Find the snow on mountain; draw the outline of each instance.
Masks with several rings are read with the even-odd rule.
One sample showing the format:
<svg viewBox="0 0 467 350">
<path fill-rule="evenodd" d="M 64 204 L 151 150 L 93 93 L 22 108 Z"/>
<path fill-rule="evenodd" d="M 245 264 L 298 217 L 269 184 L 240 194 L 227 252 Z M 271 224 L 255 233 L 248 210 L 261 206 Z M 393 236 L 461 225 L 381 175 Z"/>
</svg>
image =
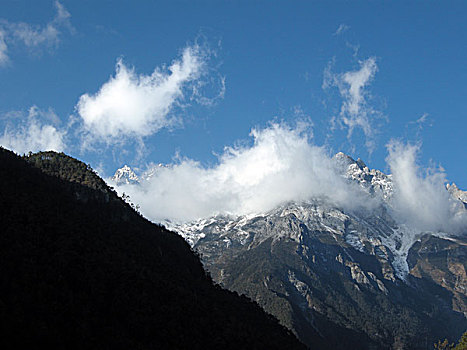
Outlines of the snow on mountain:
<svg viewBox="0 0 467 350">
<path fill-rule="evenodd" d="M 357 250 L 369 254 L 384 257 L 392 267 L 393 271 L 387 270 L 388 276 L 394 274 L 403 280 L 408 273 L 407 255 L 411 247 L 425 232 L 421 232 L 406 224 L 398 222 L 391 216 L 391 199 L 394 193 L 394 187 L 392 176 L 375 169 L 369 169 L 361 159 L 355 160 L 341 152 L 333 157 L 343 177 L 350 181 L 358 183 L 361 187 L 371 198 L 381 198 L 381 205 L 375 210 L 368 212 L 363 211 L 347 212 L 342 209 L 322 200 L 312 199 L 308 202 L 290 203 L 266 213 L 238 217 L 225 215 L 221 215 L 209 218 L 203 218 L 190 223 L 183 223 L 163 222 L 166 226 L 182 235 L 193 247 L 201 240 L 211 233 L 223 238 L 226 246 L 237 245 L 258 244 L 268 238 L 279 239 L 286 236 L 296 241 L 301 241 L 304 228 L 311 232 L 319 231 L 325 232 L 338 241 L 338 237 Z M 281 230 L 273 227 L 280 226 L 280 218 L 291 215 L 302 227 L 298 228 L 285 227 Z M 455 200 L 465 200 L 467 195 L 453 184 L 447 188 Z M 446 235 L 441 232 L 435 232 L 439 236 Z"/>
<path fill-rule="evenodd" d="M 358 182 L 368 193 L 373 194 L 377 193 L 381 195 L 384 200 L 388 200 L 392 195 L 394 191 L 392 179 L 392 175 L 387 175 L 376 169 L 369 169 L 363 161 L 359 158 L 355 161 L 350 157 L 339 151 L 333 158 L 336 163 L 343 172 L 343 176 L 350 180 Z"/>
<path fill-rule="evenodd" d="M 307 201 L 287 203 L 271 211 L 238 216 L 218 215 L 189 222 L 180 222 L 162 221 L 164 225 L 180 234 L 193 246 L 208 235 L 214 234 L 222 238 L 226 246 L 257 244 L 268 238 L 278 239 L 285 236 L 299 242 L 304 229 L 313 232 L 319 231 L 326 232 L 337 241 L 337 237 L 359 251 L 373 255 L 383 255 L 393 269 L 392 273 L 403 279 L 408 274 L 407 254 L 414 243 L 424 233 L 402 222 L 397 222 L 392 212 L 394 189 L 393 177 L 375 169 L 369 169 L 361 159 L 354 160 L 340 151 L 332 158 L 345 181 L 357 183 L 370 198 L 376 199 L 381 203 L 378 207 L 369 211 L 361 210 L 347 211 L 323 199 L 311 198 Z M 112 179 L 117 185 L 139 184 L 150 180 L 159 171 L 167 166 L 160 164 L 151 167 L 139 177 L 127 165 L 117 171 Z M 279 229 L 275 228 L 285 216 L 292 216 L 302 227 L 294 230 L 286 227 Z M 467 193 L 458 189 L 453 183 L 447 189 L 455 201 L 467 202 Z M 444 235 L 438 231 L 435 235 Z M 466 210 L 463 205 L 460 210 Z"/>
<path fill-rule="evenodd" d="M 111 179 L 117 186 L 122 185 L 135 184 L 139 184 L 142 182 L 150 180 L 160 169 L 167 168 L 168 166 L 161 163 L 151 166 L 139 176 L 129 166 L 125 165 L 121 168 L 117 169 L 115 173 Z"/>
<path fill-rule="evenodd" d="M 116 171 L 112 179 L 117 186 L 119 185 L 126 184 L 137 184 L 139 183 L 139 179 L 135 172 L 129 167 L 129 166 L 125 165 L 121 168 L 116 170 Z"/>
<path fill-rule="evenodd" d="M 463 236 L 467 214 L 467 193 L 458 189 L 455 184 L 447 185 L 445 190 L 441 181 L 435 183 L 436 191 L 432 191 L 432 178 L 418 177 L 415 170 L 402 185 L 399 174 L 388 175 L 378 170 L 371 169 L 360 159 L 355 160 L 343 153 L 338 153 L 327 166 L 333 169 L 332 181 L 339 182 L 341 186 L 330 187 L 331 191 L 348 190 L 350 203 L 336 201 L 330 192 L 308 196 L 306 200 L 284 202 L 273 209 L 258 210 L 249 214 L 231 214 L 221 208 L 218 214 L 191 221 L 161 221 L 166 227 L 178 233 L 200 254 L 204 265 L 215 281 L 224 287 L 250 297 L 275 316 L 310 347 L 309 334 L 315 333 L 329 343 L 343 328 L 356 331 L 354 348 L 362 342 L 361 334 L 366 334 L 370 345 L 357 348 L 411 348 L 432 333 L 433 340 L 464 329 L 467 322 L 467 277 L 465 261 L 467 241 Z M 132 186 L 140 186 L 140 192 L 154 187 L 166 206 L 169 197 L 164 197 L 165 185 L 170 184 L 185 189 L 183 181 L 192 181 L 192 177 L 179 177 L 177 181 L 159 181 L 174 174 L 160 163 L 139 176 L 139 182 L 121 182 L 120 190 L 131 191 Z M 431 228 L 430 223 L 441 221 L 436 216 L 421 228 L 406 219 L 420 213 L 436 214 L 436 210 L 423 211 L 426 205 L 439 200 L 439 209 L 447 210 L 447 224 Z M 403 338 L 405 346 L 390 347 Z M 459 228 L 458 232 L 443 232 L 453 228 Z M 260 192 L 252 192 L 251 197 L 256 198 Z M 399 327 L 401 319 L 407 327 Z M 457 218 L 461 225 L 453 225 Z M 184 198 L 184 191 L 177 199 Z"/>
<path fill-rule="evenodd" d="M 347 213 L 338 208 L 321 201 L 316 200 L 301 204 L 291 203 L 267 213 L 257 215 L 234 217 L 220 216 L 208 219 L 203 219 L 187 224 L 164 223 L 168 228 L 177 232 L 185 238 L 192 246 L 196 246 L 199 241 L 209 235 L 216 235 L 225 242 L 225 249 L 232 245 L 256 246 L 268 239 L 277 240 L 285 238 L 301 243 L 309 232 L 324 232 L 328 235 L 330 240 L 340 244 L 348 244 L 360 252 L 378 256 L 387 260 L 394 267 L 385 271 L 389 279 L 394 279 L 394 273 L 402 280 L 408 272 L 408 266 L 406 260 L 408 252 L 412 244 L 412 239 L 406 239 L 407 235 L 415 236 L 415 232 L 410 232 L 410 228 L 396 224 L 382 207 L 379 212 L 375 212 L 371 215 Z"/>
<path fill-rule="evenodd" d="M 459 189 L 455 183 L 451 183 L 453 184 L 447 184 L 446 187 L 451 196 L 461 201 L 465 204 L 467 205 L 467 191 L 463 191 Z"/>
</svg>

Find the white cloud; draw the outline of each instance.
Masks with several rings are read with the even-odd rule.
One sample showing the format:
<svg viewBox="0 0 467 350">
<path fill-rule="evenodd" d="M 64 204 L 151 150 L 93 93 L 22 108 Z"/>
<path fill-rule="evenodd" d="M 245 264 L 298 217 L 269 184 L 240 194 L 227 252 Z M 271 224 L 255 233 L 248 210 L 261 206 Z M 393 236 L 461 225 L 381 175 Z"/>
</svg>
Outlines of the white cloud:
<svg viewBox="0 0 467 350">
<path fill-rule="evenodd" d="M 0 29 L 0 66 L 5 65 L 9 60 L 9 59 L 7 54 L 8 48 L 5 41 L 5 33 L 4 31 Z"/>
<path fill-rule="evenodd" d="M 415 121 L 410 122 L 408 122 L 413 124 L 413 123 L 421 125 L 422 124 L 426 122 L 429 115 L 427 114 L 429 113 L 424 113 L 422 116 Z"/>
<path fill-rule="evenodd" d="M 184 159 L 168 167 L 158 167 L 153 177 L 138 186 L 120 186 L 118 190 L 129 194 L 133 202 L 139 204 L 144 215 L 156 221 L 167 219 L 178 221 L 185 221 L 209 216 L 217 213 L 238 215 L 264 212 L 290 201 L 301 201 L 313 198 L 325 197 L 345 208 L 353 208 L 370 204 L 368 200 L 358 200 L 363 195 L 358 187 L 346 183 L 336 170 L 334 163 L 323 148 L 312 145 L 309 136 L 309 131 L 302 122 L 298 128 L 291 128 L 282 124 L 272 124 L 264 130 L 253 129 L 250 135 L 253 139 L 253 145 L 241 147 L 227 147 L 218 160 L 218 164 L 212 167 L 204 167 L 199 163 L 190 159 Z"/>
<path fill-rule="evenodd" d="M 387 162 L 393 175 L 394 187 L 394 193 L 391 204 L 395 214 L 400 221 L 416 228 L 421 231 L 434 231 L 457 232 L 467 229 L 467 215 L 460 202 L 452 199 L 445 187 L 446 179 L 443 169 L 430 168 L 424 171 L 417 165 L 417 155 L 420 150 L 420 145 L 406 144 L 392 139 L 387 145 L 388 153 Z"/>
<path fill-rule="evenodd" d="M 332 74 L 330 65 L 325 69 L 322 88 L 326 89 L 333 86 L 337 87 L 343 100 L 340 111 L 339 118 L 340 125 L 348 129 L 348 138 L 351 139 L 353 133 L 356 128 L 361 128 L 366 138 L 366 145 L 370 153 L 375 149 L 375 131 L 373 127 L 371 118 L 379 114 L 366 102 L 369 94 L 365 89 L 372 81 L 378 68 L 374 57 L 367 58 L 367 60 L 360 62 L 360 68 L 354 71 L 350 71 L 340 74 Z"/>
<path fill-rule="evenodd" d="M 203 106 L 211 107 L 215 105 L 219 101 L 224 99 L 226 90 L 225 76 L 219 76 L 215 77 L 210 77 L 209 81 L 197 80 L 195 84 L 193 84 L 192 89 L 192 95 L 189 99 Z M 211 97 L 207 97 L 203 89 L 208 85 L 214 86 L 216 91 L 215 96 Z"/>
<path fill-rule="evenodd" d="M 360 210 L 372 210 L 381 204 L 382 198 L 372 198 L 355 183 L 346 181 L 336 163 L 329 155 L 326 149 L 312 144 L 310 127 L 301 122 L 295 128 L 275 123 L 264 129 L 253 129 L 250 135 L 254 141 L 249 145 L 227 147 L 214 166 L 207 167 L 192 159 L 180 158 L 167 167 L 155 166 L 145 174 L 152 173 L 151 177 L 143 176 L 140 185 L 121 185 L 117 187 L 119 192 L 129 194 L 133 203 L 140 205 L 143 215 L 157 222 L 167 220 L 185 222 L 218 214 L 243 215 L 264 213 L 288 202 L 299 202 L 321 198 L 347 211 Z M 404 239 L 413 243 L 419 233 L 425 231 L 459 233 L 467 229 L 467 215 L 461 203 L 451 198 L 444 185 L 445 177 L 443 170 L 435 169 L 423 170 L 417 166 L 416 158 L 420 147 L 391 140 L 387 146 L 388 152 L 387 162 L 392 174 L 394 192 L 388 203 L 390 210 L 397 222 L 407 227 Z"/>
<path fill-rule="evenodd" d="M 334 35 L 336 36 L 341 34 L 345 32 L 350 29 L 350 26 L 349 26 L 345 24 L 340 24 L 336 31 L 335 31 Z"/>
<path fill-rule="evenodd" d="M 70 21 L 71 15 L 59 1 L 55 1 L 56 15 L 52 20 L 43 26 L 29 24 L 22 22 L 13 23 L 3 20 L 2 25 L 3 29 L 0 30 L 0 65 L 8 59 L 6 55 L 8 48 L 7 44 L 22 44 L 34 52 L 37 52 L 44 47 L 54 47 L 58 45 L 60 41 L 61 29 L 67 27 L 70 31 L 74 31 Z"/>
<path fill-rule="evenodd" d="M 71 15 L 61 3 L 57 0 L 55 2 L 55 4 L 57 13 L 53 21 L 53 22 L 61 24 L 68 26 L 70 25 L 69 19 L 71 18 Z"/>
<path fill-rule="evenodd" d="M 28 48 L 35 48 L 42 45 L 51 46 L 57 45 L 59 43 L 60 27 L 65 26 L 70 26 L 69 19 L 71 16 L 70 14 L 59 1 L 55 1 L 56 15 L 53 20 L 48 23 L 43 27 L 31 25 L 23 22 L 10 24 L 10 29 L 14 38 L 23 42 Z"/>
<path fill-rule="evenodd" d="M 342 82 L 347 86 L 340 85 L 341 93 L 345 98 L 344 104 L 342 108 L 344 113 L 356 118 L 360 115 L 365 104 L 364 93 L 364 89 L 372 80 L 377 70 L 376 59 L 372 57 L 360 63 L 361 65 L 360 69 L 356 71 L 345 72 L 341 77 Z M 366 126 L 367 122 L 361 122 L 361 127 Z"/>
<path fill-rule="evenodd" d="M 64 139 L 67 132 L 58 130 L 55 126 L 41 122 L 41 119 L 55 119 L 56 115 L 51 109 L 44 111 L 39 110 L 35 105 L 29 109 L 27 117 L 23 121 L 23 122 L 15 127 L 6 127 L 2 136 L 0 136 L 0 145 L 13 151 L 19 154 L 26 153 L 30 151 L 47 151 L 45 150 L 62 151 L 65 149 L 65 144 Z"/>
<path fill-rule="evenodd" d="M 126 138 L 139 138 L 152 135 L 162 128 L 174 125 L 178 121 L 171 113 L 174 107 L 183 100 L 185 87 L 191 82 L 196 81 L 203 73 L 206 58 L 205 53 L 197 44 L 184 49 L 181 58 L 174 61 L 166 70 L 157 67 L 151 75 L 138 75 L 133 69 L 126 66 L 121 59 L 117 62 L 115 75 L 106 82 L 95 95 L 84 94 L 80 98 L 76 108 L 82 120 L 88 143 L 102 141 L 108 144 L 119 143 Z"/>
<path fill-rule="evenodd" d="M 22 41 L 24 45 L 30 48 L 34 48 L 44 44 L 48 46 L 52 46 L 57 44 L 59 40 L 58 38 L 59 32 L 57 28 L 53 25 L 49 23 L 46 27 L 42 28 L 35 28 L 30 25 L 26 23 L 16 23 L 11 25 L 12 32 L 15 39 Z"/>
<path fill-rule="evenodd" d="M 424 113 L 422 116 L 415 120 L 411 121 L 408 122 L 406 126 L 407 130 L 407 134 L 413 134 L 417 140 L 421 140 L 421 134 L 425 126 L 432 127 L 433 125 L 433 120 L 429 115 L 428 113 Z"/>
</svg>

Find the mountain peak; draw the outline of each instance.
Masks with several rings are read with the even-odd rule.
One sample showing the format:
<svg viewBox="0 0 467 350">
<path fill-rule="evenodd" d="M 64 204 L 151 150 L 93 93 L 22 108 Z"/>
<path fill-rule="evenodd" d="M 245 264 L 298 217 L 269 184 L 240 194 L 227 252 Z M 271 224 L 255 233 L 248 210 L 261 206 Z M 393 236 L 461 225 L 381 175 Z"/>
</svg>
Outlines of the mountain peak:
<svg viewBox="0 0 467 350">
<path fill-rule="evenodd" d="M 465 204 L 467 204 L 467 191 L 463 191 L 459 189 L 455 183 L 449 184 L 450 183 L 446 184 L 446 188 L 451 195 L 453 197 L 461 201 Z"/>
<path fill-rule="evenodd" d="M 121 168 L 116 170 L 116 171 L 112 179 L 117 185 L 128 184 L 135 184 L 139 183 L 139 179 L 135 172 L 127 165 L 125 165 Z"/>
<path fill-rule="evenodd" d="M 333 159 L 339 162 L 340 163 L 344 163 L 348 165 L 356 162 L 355 161 L 353 158 L 342 152 L 338 152 L 338 153 L 334 155 Z"/>
<path fill-rule="evenodd" d="M 375 193 L 380 193 L 385 200 L 391 197 L 393 190 L 392 175 L 387 175 L 380 171 L 375 169 L 370 169 L 360 157 L 356 160 L 340 151 L 333 158 L 333 159 L 342 173 L 343 176 L 349 180 L 357 182 L 363 189 L 372 194 Z"/>
</svg>

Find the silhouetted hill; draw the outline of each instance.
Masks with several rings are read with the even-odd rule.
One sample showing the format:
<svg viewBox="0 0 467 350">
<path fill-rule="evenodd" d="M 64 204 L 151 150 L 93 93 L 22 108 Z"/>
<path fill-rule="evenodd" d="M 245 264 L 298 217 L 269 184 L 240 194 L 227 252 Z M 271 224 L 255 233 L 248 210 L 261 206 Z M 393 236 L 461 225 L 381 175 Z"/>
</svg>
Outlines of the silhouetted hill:
<svg viewBox="0 0 467 350">
<path fill-rule="evenodd" d="M 47 152 L 26 156 L 23 160 L 11 152 L 0 148 L 0 341 L 3 349 L 11 348 L 116 349 L 193 349 L 201 348 L 232 349 L 299 349 L 303 348 L 293 335 L 247 298 L 221 289 L 205 274 L 199 259 L 181 237 L 147 221 L 124 202 L 86 165 L 63 154 Z"/>
</svg>

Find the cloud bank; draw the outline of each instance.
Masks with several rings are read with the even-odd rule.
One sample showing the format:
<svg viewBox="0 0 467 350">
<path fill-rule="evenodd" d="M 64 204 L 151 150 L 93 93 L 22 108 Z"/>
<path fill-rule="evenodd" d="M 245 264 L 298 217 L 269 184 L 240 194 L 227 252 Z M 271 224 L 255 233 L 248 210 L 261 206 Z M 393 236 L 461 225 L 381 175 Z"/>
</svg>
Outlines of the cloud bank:
<svg viewBox="0 0 467 350">
<path fill-rule="evenodd" d="M 273 209 L 279 205 L 292 201 L 303 201 L 313 198 L 325 198 L 345 208 L 352 208 L 369 205 L 369 200 L 357 200 L 364 195 L 358 186 L 348 183 L 340 176 L 335 164 L 323 148 L 313 145 L 303 124 L 296 128 L 292 128 L 284 124 L 272 124 L 263 130 L 253 129 L 250 134 L 254 143 L 250 146 L 226 147 L 223 154 L 218 158 L 218 164 L 212 167 L 204 167 L 198 162 L 188 159 L 184 159 L 168 167 L 160 167 L 155 171 L 153 176 L 139 186 L 127 185 L 119 186 L 118 190 L 130 195 L 132 201 L 140 206 L 143 214 L 152 220 L 159 221 L 167 219 L 182 222 L 218 214 L 244 215 L 254 213 L 263 213 Z"/>
<path fill-rule="evenodd" d="M 195 81 L 204 73 L 206 54 L 198 45 L 185 47 L 180 58 L 175 60 L 167 69 L 156 68 L 151 75 L 138 75 L 133 69 L 126 66 L 120 58 L 117 62 L 115 76 L 111 77 L 94 95 L 85 94 L 80 97 L 76 109 L 82 120 L 87 143 L 102 142 L 109 144 L 119 143 L 128 138 L 140 138 L 154 134 L 162 128 L 171 126 L 177 123 L 177 118 L 170 113 L 184 98 L 184 88 L 191 82 Z"/>
<path fill-rule="evenodd" d="M 55 151 L 62 151 L 66 149 L 65 142 L 66 131 L 58 129 L 47 121 L 56 121 L 59 119 L 52 110 L 42 111 L 35 106 L 29 109 L 27 117 L 19 124 L 15 127 L 7 126 L 4 131 L 3 135 L 0 136 L 0 145 L 13 151 L 20 154 L 31 152 L 52 150 Z"/>
<path fill-rule="evenodd" d="M 310 136 L 310 130 L 302 124 L 294 128 L 281 124 L 273 123 L 264 129 L 253 129 L 250 134 L 253 141 L 249 146 L 226 147 L 215 166 L 207 167 L 191 159 L 181 159 L 166 167 L 156 166 L 143 175 L 140 183 L 117 186 L 119 192 L 129 194 L 132 202 L 139 205 L 143 215 L 156 222 L 166 221 L 186 222 L 219 214 L 225 214 L 234 216 L 265 213 L 289 202 L 304 202 L 314 199 L 322 199 L 343 209 L 348 212 L 365 210 L 369 213 L 383 202 L 379 192 L 373 198 L 356 183 L 345 179 L 337 162 L 331 158 L 325 148 L 314 145 Z M 392 140 L 387 146 L 388 152 L 387 162 L 392 174 L 393 193 L 388 200 L 389 209 L 398 223 L 405 225 L 404 238 L 412 243 L 416 240 L 419 233 L 425 231 L 455 233 L 467 233 L 467 212 L 461 203 L 450 196 L 445 186 L 446 179 L 443 171 L 435 169 L 422 170 L 417 164 L 416 156 L 421 147 Z M 110 180 L 110 185 L 117 185 Z"/>
</svg>

